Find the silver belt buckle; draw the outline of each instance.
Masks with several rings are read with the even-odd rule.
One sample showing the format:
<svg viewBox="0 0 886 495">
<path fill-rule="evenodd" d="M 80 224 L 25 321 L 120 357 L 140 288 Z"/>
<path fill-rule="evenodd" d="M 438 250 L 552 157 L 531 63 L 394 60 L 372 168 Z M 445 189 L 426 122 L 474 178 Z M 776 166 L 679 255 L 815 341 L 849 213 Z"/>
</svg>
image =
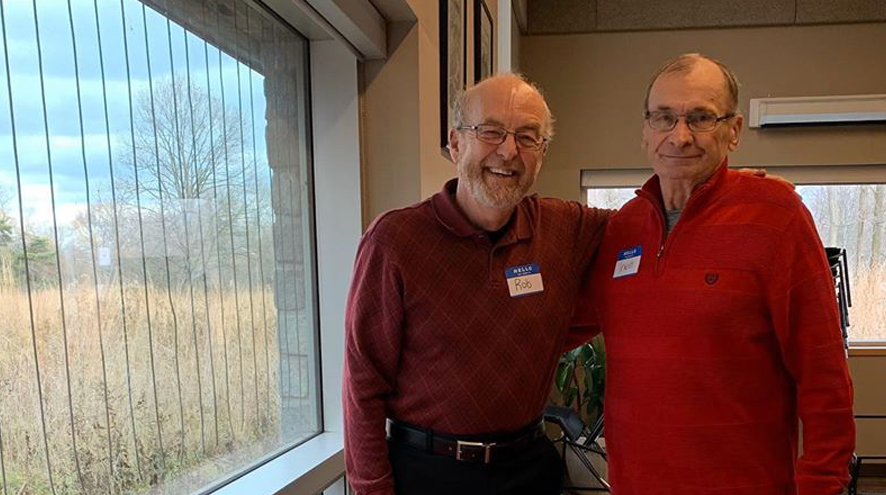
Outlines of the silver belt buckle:
<svg viewBox="0 0 886 495">
<path fill-rule="evenodd" d="M 491 449 L 496 443 L 469 442 L 461 441 L 457 441 L 456 454 L 456 460 L 461 461 L 466 459 L 462 459 L 462 447 L 474 447 L 479 448 L 484 450 L 484 455 L 483 457 L 485 465 L 486 464 L 490 463 Z"/>
</svg>

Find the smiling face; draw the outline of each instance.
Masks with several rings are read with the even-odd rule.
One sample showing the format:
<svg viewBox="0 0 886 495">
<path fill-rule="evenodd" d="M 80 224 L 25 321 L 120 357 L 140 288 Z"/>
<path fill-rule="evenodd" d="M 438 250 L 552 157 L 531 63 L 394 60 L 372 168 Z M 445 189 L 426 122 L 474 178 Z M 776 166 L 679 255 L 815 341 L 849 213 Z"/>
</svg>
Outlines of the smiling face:
<svg viewBox="0 0 886 495">
<path fill-rule="evenodd" d="M 457 168 L 459 183 L 457 197 L 463 209 L 471 216 L 472 210 L 511 210 L 518 204 L 533 185 L 541 166 L 546 144 L 537 150 L 518 149 L 513 136 L 508 135 L 499 146 L 478 140 L 473 130 L 452 130 L 450 134 L 450 149 Z M 478 85 L 469 99 L 465 111 L 465 125 L 491 124 L 513 132 L 528 131 L 543 136 L 547 108 L 543 100 L 536 90 L 516 78 L 492 78 Z"/>
<path fill-rule="evenodd" d="M 684 119 L 680 119 L 671 131 L 658 131 L 653 129 L 644 121 L 642 136 L 642 146 L 653 169 L 661 180 L 688 182 L 694 186 L 706 181 L 717 169 L 730 152 L 737 147 L 743 118 L 739 115 L 721 122 L 710 132 L 693 132 L 687 127 Z M 708 111 L 720 117 L 733 113 L 733 109 L 729 108 L 727 92 L 724 75 L 716 65 L 706 60 L 701 60 L 687 72 L 661 74 L 652 86 L 649 95 L 647 111 L 669 111 L 679 115 L 685 115 L 695 111 Z"/>
</svg>

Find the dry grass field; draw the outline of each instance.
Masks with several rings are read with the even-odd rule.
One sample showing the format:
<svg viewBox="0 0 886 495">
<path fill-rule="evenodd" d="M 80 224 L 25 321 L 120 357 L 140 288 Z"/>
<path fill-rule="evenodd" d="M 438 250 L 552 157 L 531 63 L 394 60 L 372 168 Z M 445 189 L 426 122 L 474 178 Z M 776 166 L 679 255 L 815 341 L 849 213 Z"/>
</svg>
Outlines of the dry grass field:
<svg viewBox="0 0 886 495">
<path fill-rule="evenodd" d="M 868 269 L 860 271 L 857 275 L 851 273 L 852 279 L 851 291 L 853 305 L 850 309 L 850 324 L 849 333 L 851 341 L 875 341 L 882 342 L 886 341 L 886 263 L 881 262 Z"/>
<path fill-rule="evenodd" d="M 9 283 L 8 266 L 4 277 L 0 266 L 0 426 L 6 494 L 51 494 L 49 471 L 56 493 L 114 493 L 143 489 L 196 467 L 206 460 L 227 457 L 245 447 L 275 440 L 280 433 L 279 349 L 277 339 L 273 291 L 256 289 L 251 300 L 241 286 L 239 299 L 230 291 L 209 290 L 208 304 L 201 291 L 195 291 L 193 313 L 189 290 L 173 293 L 148 285 L 123 286 L 122 299 L 119 284 L 100 286 L 98 306 L 94 287 L 90 284 L 64 289 L 64 323 L 58 287 L 34 289 L 30 293 Z"/>
</svg>

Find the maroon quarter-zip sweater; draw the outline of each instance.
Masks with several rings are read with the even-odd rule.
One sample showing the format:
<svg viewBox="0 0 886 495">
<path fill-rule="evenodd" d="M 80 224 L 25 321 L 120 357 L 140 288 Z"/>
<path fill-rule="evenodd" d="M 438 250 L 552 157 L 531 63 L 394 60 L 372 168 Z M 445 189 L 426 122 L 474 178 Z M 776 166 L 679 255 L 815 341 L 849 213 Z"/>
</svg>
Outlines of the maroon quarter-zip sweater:
<svg viewBox="0 0 886 495">
<path fill-rule="evenodd" d="M 464 435 L 512 431 L 526 426 L 541 415 L 548 396 L 557 360 L 565 348 L 583 340 L 581 335 L 567 335 L 580 284 L 600 240 L 608 211 L 589 209 L 577 203 L 531 196 L 521 201 L 497 242 L 491 242 L 488 233 L 474 227 L 456 204 L 454 179 L 441 191 L 426 201 L 381 215 L 365 233 L 359 246 L 347 308 L 344 386 L 345 448 L 348 480 L 359 495 L 394 493 L 385 437 L 385 418 L 392 418 L 435 431 Z M 521 297 L 510 297 L 505 269 L 537 264 L 545 290 Z"/>
</svg>

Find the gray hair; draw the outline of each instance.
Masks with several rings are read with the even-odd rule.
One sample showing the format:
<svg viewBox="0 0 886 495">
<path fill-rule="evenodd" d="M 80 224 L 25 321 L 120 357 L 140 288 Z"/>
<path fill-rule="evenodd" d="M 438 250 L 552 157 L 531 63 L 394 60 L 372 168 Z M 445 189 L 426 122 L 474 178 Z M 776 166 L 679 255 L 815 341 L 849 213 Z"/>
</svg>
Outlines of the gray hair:
<svg viewBox="0 0 886 495">
<path fill-rule="evenodd" d="M 648 111 L 648 107 L 649 97 L 652 87 L 657 79 L 663 75 L 675 73 L 682 74 L 688 73 L 702 61 L 707 61 L 716 65 L 720 70 L 724 78 L 727 97 L 728 111 L 731 113 L 737 113 L 738 109 L 738 103 L 739 83 L 734 72 L 721 62 L 717 60 L 698 53 L 686 53 L 668 61 L 655 72 L 649 82 L 646 90 L 646 94 L 644 102 L 644 111 Z"/>
<path fill-rule="evenodd" d="M 502 72 L 488 77 L 463 91 L 458 96 L 453 107 L 453 127 L 457 128 L 466 124 L 466 114 L 469 102 L 479 87 L 488 81 L 505 79 L 524 84 L 537 93 L 544 103 L 545 113 L 542 124 L 542 136 L 549 140 L 554 136 L 554 124 L 555 120 L 548 107 L 543 94 L 539 87 L 527 79 L 521 74 L 513 72 Z"/>
</svg>

